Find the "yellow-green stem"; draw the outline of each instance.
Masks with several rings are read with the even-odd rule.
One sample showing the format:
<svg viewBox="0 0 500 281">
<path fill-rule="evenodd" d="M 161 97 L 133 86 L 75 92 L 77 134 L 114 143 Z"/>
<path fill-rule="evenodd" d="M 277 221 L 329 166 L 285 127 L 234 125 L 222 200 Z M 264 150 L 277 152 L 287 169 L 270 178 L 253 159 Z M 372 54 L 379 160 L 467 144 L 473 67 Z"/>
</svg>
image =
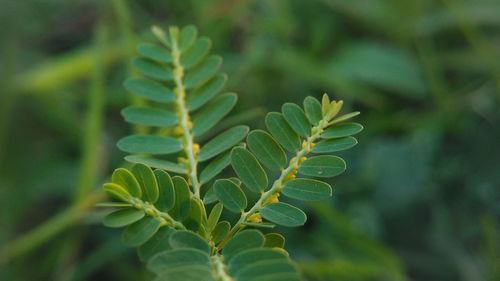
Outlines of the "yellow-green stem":
<svg viewBox="0 0 500 281">
<path fill-rule="evenodd" d="M 194 145 L 193 136 L 191 132 L 191 127 L 189 119 L 189 112 L 186 106 L 185 99 L 185 88 L 182 79 L 184 74 L 184 70 L 180 62 L 180 57 L 181 53 L 178 46 L 178 42 L 177 38 L 178 32 L 178 28 L 172 28 L 170 32 L 171 34 L 171 46 L 172 48 L 171 53 L 173 60 L 174 72 L 174 82 L 176 86 L 175 95 L 176 93 L 176 98 L 175 103 L 178 109 L 179 125 L 182 130 L 184 149 L 186 155 L 189 163 L 188 174 L 190 180 L 193 188 L 194 197 L 200 201 L 200 184 L 197 177 L 197 164 L 196 153 L 194 150 Z"/>
</svg>

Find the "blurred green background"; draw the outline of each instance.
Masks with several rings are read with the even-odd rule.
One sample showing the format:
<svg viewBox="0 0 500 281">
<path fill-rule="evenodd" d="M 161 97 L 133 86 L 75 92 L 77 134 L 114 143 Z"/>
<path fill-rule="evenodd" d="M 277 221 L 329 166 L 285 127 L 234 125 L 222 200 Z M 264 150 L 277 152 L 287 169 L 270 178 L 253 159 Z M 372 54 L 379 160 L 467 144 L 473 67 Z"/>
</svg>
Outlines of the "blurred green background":
<svg viewBox="0 0 500 281">
<path fill-rule="evenodd" d="M 138 261 L 135 251 L 120 244 L 120 231 L 104 228 L 99 222 L 106 211 L 92 208 L 102 197 L 99 188 L 113 169 L 121 165 L 123 154 L 115 146 L 116 140 L 132 131 L 121 119 L 120 109 L 130 103 L 131 97 L 122 87 L 123 78 L 134 73 L 129 64 L 139 40 L 152 41 L 149 25 L 197 25 L 201 34 L 212 38 L 214 52 L 224 56 L 223 70 L 230 75 L 226 89 L 237 91 L 240 100 L 231 117 L 221 124 L 218 130 L 235 123 L 247 123 L 253 128 L 262 128 L 265 112 L 279 110 L 282 103 L 289 101 L 300 103 L 307 94 L 320 98 L 323 92 L 344 101 L 347 108 L 363 112 L 357 120 L 365 125 L 357 147 L 341 155 L 348 163 L 348 172 L 330 181 L 335 189 L 333 199 L 304 207 L 310 217 L 302 229 L 276 229 L 288 236 L 286 248 L 308 280 L 360 281 L 364 280 L 467 281 L 500 280 L 500 110 L 500 1 L 496 0 L 290 0 L 254 1 L 244 0 L 126 1 L 0 0 L 0 273 L 0 280 L 148 280 L 152 277 Z"/>
</svg>

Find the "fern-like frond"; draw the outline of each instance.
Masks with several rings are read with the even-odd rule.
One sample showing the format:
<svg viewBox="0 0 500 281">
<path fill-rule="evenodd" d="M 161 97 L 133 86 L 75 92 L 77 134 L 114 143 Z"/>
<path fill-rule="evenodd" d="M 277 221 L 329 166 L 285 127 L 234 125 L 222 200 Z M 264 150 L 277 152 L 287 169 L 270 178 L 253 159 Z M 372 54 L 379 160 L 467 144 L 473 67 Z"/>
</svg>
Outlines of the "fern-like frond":
<svg viewBox="0 0 500 281">
<path fill-rule="evenodd" d="M 171 27 L 167 33 L 158 27 L 152 27 L 153 32 L 163 46 L 149 43 L 139 45 L 137 51 L 140 56 L 131 61 L 143 76 L 139 78 L 130 78 L 125 81 L 124 85 L 127 90 L 149 101 L 147 106 L 140 107 L 134 106 L 125 108 L 122 112 L 126 122 L 152 127 L 151 134 L 127 136 L 118 142 L 118 148 L 133 155 L 126 156 L 126 160 L 135 163 L 143 163 L 153 167 L 188 176 L 194 194 L 199 197 L 200 184 L 197 168 L 198 161 L 205 161 L 214 157 L 240 142 L 246 135 L 248 128 L 240 126 L 226 132 L 219 139 L 225 140 L 224 144 L 217 146 L 210 144 L 200 150 L 199 145 L 194 142 L 195 137 L 201 136 L 210 130 L 225 116 L 231 111 L 237 99 L 235 93 L 225 93 L 217 96 L 227 80 L 227 75 L 218 73 L 222 60 L 221 56 L 209 55 L 211 40 L 203 36 L 198 39 L 196 27 L 187 26 L 182 29 Z"/>
<path fill-rule="evenodd" d="M 103 219 L 107 227 L 125 227 L 122 237 L 124 245 L 138 248 L 138 255 L 157 276 L 155 280 L 216 281 L 290 281 L 301 280 L 300 275 L 284 249 L 285 238 L 279 233 L 263 234 L 259 229 L 271 229 L 278 225 L 293 227 L 306 223 L 306 214 L 297 207 L 279 200 L 281 194 L 293 199 L 308 201 L 319 201 L 332 196 L 332 189 L 329 184 L 316 178 L 327 178 L 339 175 L 346 170 L 345 160 L 331 153 L 349 149 L 358 143 L 353 136 L 364 128 L 359 124 L 345 121 L 357 115 L 357 112 L 338 116 L 343 102 L 330 101 L 326 93 L 321 102 L 312 97 L 305 98 L 303 108 L 293 103 L 284 104 L 281 112 L 270 112 L 265 119 L 267 130 L 253 130 L 241 125 L 230 128 L 200 146 L 194 139 L 208 132 L 231 111 L 236 101 L 235 93 L 218 94 L 226 80 L 226 74 L 217 74 L 222 58 L 208 54 L 211 44 L 208 38 L 197 38 L 197 30 L 192 25 L 181 29 L 171 27 L 168 33 L 157 27 L 152 30 L 163 46 L 152 44 L 140 44 L 137 49 L 140 57 L 133 59 L 133 65 L 145 76 L 127 79 L 124 84 L 129 91 L 147 100 L 147 106 L 126 107 L 121 113 L 127 122 L 149 127 L 149 134 L 126 136 L 117 143 L 120 149 L 131 154 L 124 158 L 133 164 L 130 169 L 120 168 L 115 170 L 109 183 L 104 184 L 103 188 L 111 197 L 119 201 L 99 204 L 118 209 Z M 220 218 L 224 209 L 241 215 L 239 220 L 232 224 Z M 213 180 L 224 169 L 231 165 L 237 177 Z M 261 195 L 253 205 L 247 198 L 247 191 Z M 211 184 L 202 201 L 200 195 L 201 185 Z M 277 178 L 271 178 L 266 170 L 280 171 Z M 208 216 L 206 207 L 215 202 Z M 204 168 L 198 172 L 200 162 Z M 168 172 L 179 174 L 172 177 Z"/>
</svg>

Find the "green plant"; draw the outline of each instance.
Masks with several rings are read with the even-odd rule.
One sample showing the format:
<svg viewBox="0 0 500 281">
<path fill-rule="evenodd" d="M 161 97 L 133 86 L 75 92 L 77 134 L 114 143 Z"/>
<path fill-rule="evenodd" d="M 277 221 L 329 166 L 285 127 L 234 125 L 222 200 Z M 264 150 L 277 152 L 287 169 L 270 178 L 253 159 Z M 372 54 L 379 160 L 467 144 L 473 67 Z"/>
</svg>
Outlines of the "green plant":
<svg viewBox="0 0 500 281">
<path fill-rule="evenodd" d="M 172 26 L 167 33 L 157 27 L 151 28 L 154 34 L 164 47 L 151 44 L 140 44 L 137 49 L 141 57 L 133 59 L 133 64 L 141 73 L 157 82 L 144 78 L 130 78 L 123 83 L 129 91 L 146 99 L 150 105 L 127 107 L 121 112 L 126 121 L 143 127 L 148 134 L 126 136 L 118 142 L 118 148 L 130 154 L 124 158 L 133 164 L 130 169 L 120 168 L 113 171 L 112 182 L 104 184 L 104 191 L 121 202 L 106 202 L 98 205 L 118 209 L 104 218 L 104 225 L 111 227 L 126 227 L 121 240 L 128 246 L 138 247 L 138 255 L 161 280 L 300 280 L 300 276 L 283 248 L 285 240 L 281 234 L 275 233 L 262 234 L 258 229 L 268 230 L 277 225 L 292 227 L 304 225 L 306 214 L 296 207 L 278 200 L 281 194 L 293 199 L 318 202 L 331 196 L 332 190 L 330 184 L 310 178 L 296 178 L 296 174 L 316 178 L 327 178 L 341 174 L 346 167 L 343 159 L 329 154 L 350 148 L 358 143 L 353 136 L 364 128 L 359 124 L 345 121 L 359 114 L 355 112 L 337 116 L 342 106 L 342 101 L 333 101 L 325 94 L 321 102 L 311 96 L 304 99 L 304 109 L 293 103 L 283 104 L 282 113 L 272 112 L 267 115 L 265 121 L 268 132 L 261 130 L 249 131 L 248 126 L 235 126 L 208 141 L 201 148 L 194 140 L 210 130 L 232 110 L 237 98 L 234 93 L 217 94 L 226 80 L 226 75 L 217 73 L 222 60 L 219 56 L 208 55 L 211 44 L 209 38 L 198 38 L 195 26 L 187 26 L 181 30 Z M 220 219 L 223 209 L 240 214 L 240 219 L 233 223 Z M 238 177 L 213 180 L 217 176 L 230 164 Z M 270 170 L 279 171 L 277 177 L 269 187 L 268 175 L 261 165 Z M 247 198 L 248 193 L 256 193 L 259 198 L 249 206 Z M 202 196 L 203 186 L 211 186 Z M 207 213 L 207 207 L 215 203 L 211 210 Z M 293 155 L 288 161 L 286 151 Z M 172 178 L 168 172 L 176 174 Z"/>
</svg>

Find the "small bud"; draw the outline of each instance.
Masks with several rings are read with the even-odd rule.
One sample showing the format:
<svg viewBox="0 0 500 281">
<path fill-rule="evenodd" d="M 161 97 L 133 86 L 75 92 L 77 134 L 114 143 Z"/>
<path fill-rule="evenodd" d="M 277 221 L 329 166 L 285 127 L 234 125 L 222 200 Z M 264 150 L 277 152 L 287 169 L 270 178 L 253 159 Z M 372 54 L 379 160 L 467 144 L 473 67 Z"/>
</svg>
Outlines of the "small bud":
<svg viewBox="0 0 500 281">
<path fill-rule="evenodd" d="M 145 210 L 146 214 L 150 216 L 153 216 L 154 215 L 154 211 L 153 210 L 148 208 L 148 209 Z"/>
<path fill-rule="evenodd" d="M 193 145 L 193 149 L 192 149 L 194 154 L 196 154 L 200 151 L 200 147 L 199 144 L 195 143 Z"/>
<path fill-rule="evenodd" d="M 305 139 L 302 143 L 302 149 L 304 149 L 306 147 L 307 143 L 307 142 Z"/>
<path fill-rule="evenodd" d="M 250 215 L 247 219 L 248 222 L 257 223 L 258 223 L 262 222 L 262 218 L 260 214 L 259 213 L 255 213 L 255 214 Z"/>
<path fill-rule="evenodd" d="M 279 193 L 275 193 L 273 194 L 267 198 L 263 204 L 264 205 L 270 204 L 273 203 L 279 202 L 278 196 L 279 198 Z"/>
<path fill-rule="evenodd" d="M 303 163 L 301 162 L 303 162 L 308 158 L 306 157 L 301 157 L 299 161 L 299 165 Z"/>
<path fill-rule="evenodd" d="M 173 135 L 175 136 L 179 136 L 183 135 L 183 131 L 181 127 L 180 126 L 176 126 L 173 131 Z"/>
<path fill-rule="evenodd" d="M 191 130 L 193 126 L 193 123 L 190 121 L 188 121 L 187 124 L 188 129 Z"/>
</svg>

